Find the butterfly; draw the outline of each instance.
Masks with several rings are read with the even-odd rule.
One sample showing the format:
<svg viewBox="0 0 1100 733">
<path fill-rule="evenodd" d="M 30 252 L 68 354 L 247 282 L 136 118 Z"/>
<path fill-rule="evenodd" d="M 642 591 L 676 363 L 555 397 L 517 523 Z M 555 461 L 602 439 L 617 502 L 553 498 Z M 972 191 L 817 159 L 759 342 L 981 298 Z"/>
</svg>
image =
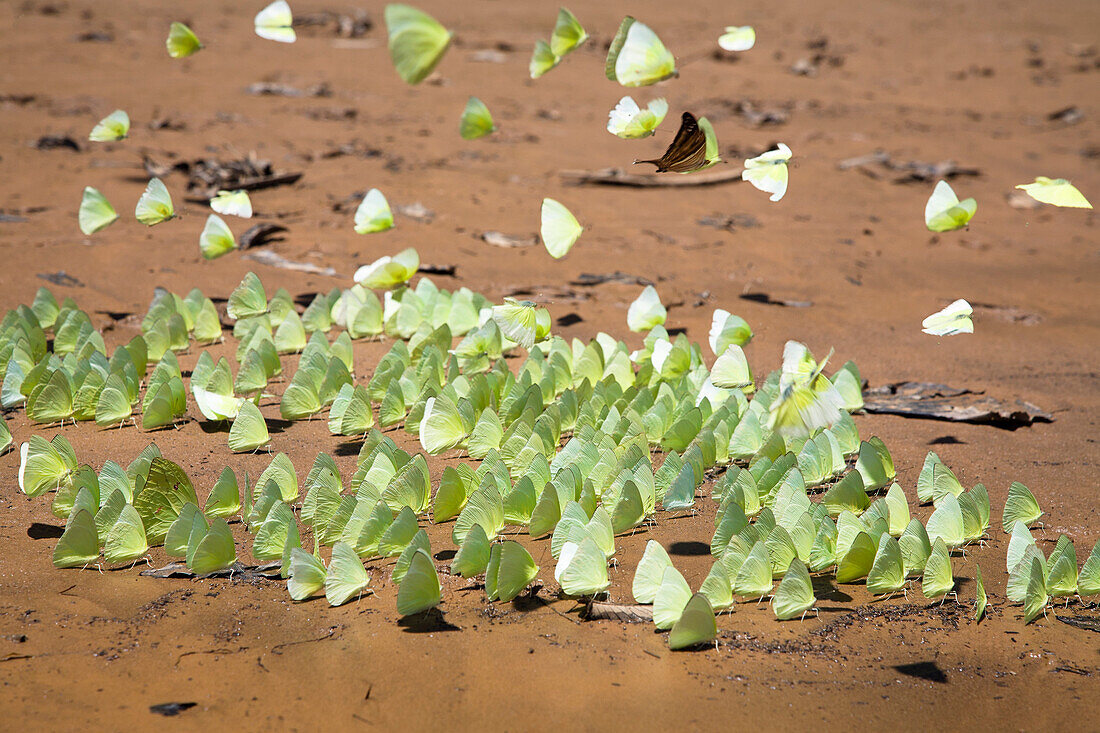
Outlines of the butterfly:
<svg viewBox="0 0 1100 733">
<path fill-rule="evenodd" d="M 686 173 L 706 167 L 708 163 L 707 148 L 707 136 L 703 128 L 692 113 L 684 112 L 681 119 L 681 125 L 673 141 L 661 158 L 649 160 L 637 160 L 633 163 L 651 163 L 655 165 L 657 173 L 666 172 Z"/>
</svg>

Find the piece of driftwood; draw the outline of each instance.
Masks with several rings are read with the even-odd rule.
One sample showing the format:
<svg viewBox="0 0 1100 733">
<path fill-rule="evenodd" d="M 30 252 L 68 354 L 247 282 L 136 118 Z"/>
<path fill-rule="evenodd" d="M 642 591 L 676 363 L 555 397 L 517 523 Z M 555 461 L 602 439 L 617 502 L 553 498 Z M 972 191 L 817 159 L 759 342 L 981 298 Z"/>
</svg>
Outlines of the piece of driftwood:
<svg viewBox="0 0 1100 733">
<path fill-rule="evenodd" d="M 304 88 L 300 88 L 276 82 L 263 81 L 251 84 L 244 89 L 247 94 L 259 96 L 306 97 L 332 97 L 332 91 L 328 84 L 322 83 Z"/>
<path fill-rule="evenodd" d="M 882 178 L 883 171 L 896 173 L 892 181 L 899 184 L 927 182 L 940 179 L 948 179 L 960 176 L 980 176 L 980 170 L 961 166 L 950 160 L 931 163 L 916 160 L 906 161 L 897 161 L 886 151 L 878 150 L 870 154 L 846 159 L 838 162 L 837 167 L 841 170 L 855 169 L 875 179 Z"/>
<path fill-rule="evenodd" d="M 601 273 L 597 274 L 587 273 L 580 274 L 571 284 L 586 287 L 590 287 L 611 282 L 645 286 L 655 284 L 650 279 L 617 271 L 613 273 Z"/>
<path fill-rule="evenodd" d="M 293 19 L 293 26 L 300 31 L 304 29 L 315 28 L 327 29 L 333 34 L 342 38 L 361 38 L 372 28 L 373 23 L 366 11 L 357 8 L 353 14 L 340 13 L 329 11 L 325 11 L 296 15 Z"/>
<path fill-rule="evenodd" d="M 243 250 L 281 240 L 281 237 L 276 238 L 275 235 L 288 231 L 287 228 L 281 225 L 269 223 L 259 223 L 246 230 L 240 237 L 239 248 Z"/>
<path fill-rule="evenodd" d="M 1031 326 L 1039 324 L 1042 320 L 1042 316 L 1037 313 L 1028 311 L 1012 306 L 1004 306 L 990 303 L 970 302 L 975 314 L 982 316 L 988 315 L 1010 323 Z"/>
<path fill-rule="evenodd" d="M 401 205 L 397 205 L 393 208 L 397 213 L 420 223 L 429 223 L 434 220 L 435 213 L 420 202 L 414 202 L 410 204 Z"/>
<path fill-rule="evenodd" d="M 736 232 L 743 229 L 756 228 L 761 226 L 759 222 L 754 216 L 747 214 L 735 214 L 729 215 L 715 214 L 715 215 L 703 217 L 697 220 L 698 225 L 711 227 L 732 232 Z"/>
<path fill-rule="evenodd" d="M 1084 616 L 1055 616 L 1058 620 L 1073 627 L 1089 631 L 1100 632 L 1100 617 Z"/>
<path fill-rule="evenodd" d="M 891 414 L 910 417 L 983 424 L 1012 429 L 1038 422 L 1053 422 L 1051 414 L 1032 404 L 1022 400 L 1008 403 L 986 395 L 982 392 L 939 384 L 918 382 L 901 382 L 864 390 L 864 410 L 870 413 Z"/>
<path fill-rule="evenodd" d="M 1023 191 L 1016 190 L 1005 194 L 1006 201 L 1010 207 L 1017 209 L 1028 210 L 1040 209 L 1044 205 Z"/>
<path fill-rule="evenodd" d="M 595 601 L 589 601 L 583 617 L 587 620 L 608 620 L 629 623 L 651 623 L 653 619 L 653 607 L 648 605 L 617 604 Z"/>
<path fill-rule="evenodd" d="M 332 277 L 342 277 L 334 268 L 320 266 L 310 263 L 306 263 L 290 260 L 270 250 L 258 249 L 260 250 L 250 250 L 241 256 L 277 268 Z"/>
<path fill-rule="evenodd" d="M 166 579 L 193 578 L 227 578 L 231 577 L 245 579 L 261 578 L 266 579 L 275 579 L 279 577 L 281 564 L 277 561 L 256 566 L 245 565 L 239 562 L 235 562 L 228 568 L 204 575 L 196 575 L 182 562 L 172 562 L 160 568 L 153 568 L 142 571 L 140 575 L 150 577 Z"/>
<path fill-rule="evenodd" d="M 528 286 L 514 286 L 502 291 L 502 296 L 532 301 L 541 304 L 569 301 L 585 301 L 591 299 L 587 293 L 565 286 L 550 284 L 536 284 Z"/>
<path fill-rule="evenodd" d="M 276 186 L 293 184 L 301 178 L 303 172 L 281 172 L 274 169 L 270 162 L 251 153 L 243 158 L 224 161 L 211 158 L 177 162 L 173 164 L 160 164 L 147 157 L 143 159 L 143 165 L 147 173 L 152 176 L 163 177 L 175 171 L 188 177 L 187 193 L 191 200 L 206 200 L 216 195 L 219 190 L 257 190 Z"/>
<path fill-rule="evenodd" d="M 114 41 L 114 37 L 110 32 L 102 31 L 88 31 L 79 33 L 74 36 L 74 41 L 79 42 L 104 43 L 109 43 Z"/>
<path fill-rule="evenodd" d="M 147 124 L 148 129 L 155 131 L 163 130 L 170 131 L 182 131 L 186 129 L 186 124 L 184 121 L 177 119 L 166 114 L 156 116 L 149 120 Z"/>
<path fill-rule="evenodd" d="M 506 234 L 498 231 L 486 231 L 476 236 L 489 245 L 504 248 L 516 248 L 532 246 L 538 244 L 538 238 L 534 236 L 525 237 Z"/>
<path fill-rule="evenodd" d="M 737 168 L 708 173 L 680 175 L 665 175 L 629 173 L 620 168 L 609 168 L 597 170 L 567 170 L 558 172 L 562 178 L 577 185 L 593 184 L 598 185 L 615 185 L 633 187 L 677 187 L 713 185 L 741 181 L 742 168 Z"/>
</svg>

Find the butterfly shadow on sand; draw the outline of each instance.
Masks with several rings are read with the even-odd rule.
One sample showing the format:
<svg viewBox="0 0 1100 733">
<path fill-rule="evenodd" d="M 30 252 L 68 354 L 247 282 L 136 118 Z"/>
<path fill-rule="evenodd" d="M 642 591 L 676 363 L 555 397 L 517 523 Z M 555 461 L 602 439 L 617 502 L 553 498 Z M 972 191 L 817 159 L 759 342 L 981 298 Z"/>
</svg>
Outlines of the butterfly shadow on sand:
<svg viewBox="0 0 1100 733">
<path fill-rule="evenodd" d="M 437 608 L 432 608 L 422 612 L 401 618 L 398 623 L 406 633 L 429 633 L 449 631 L 461 631 L 461 628 L 446 621 L 442 612 Z"/>
</svg>

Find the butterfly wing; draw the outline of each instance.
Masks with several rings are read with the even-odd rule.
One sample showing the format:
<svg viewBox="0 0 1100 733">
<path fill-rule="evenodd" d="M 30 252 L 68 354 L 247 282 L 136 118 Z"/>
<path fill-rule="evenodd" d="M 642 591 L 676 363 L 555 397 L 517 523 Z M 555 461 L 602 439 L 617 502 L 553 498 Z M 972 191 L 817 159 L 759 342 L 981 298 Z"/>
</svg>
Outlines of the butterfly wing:
<svg viewBox="0 0 1100 733">
<path fill-rule="evenodd" d="M 682 173 L 690 172 L 703 166 L 706 161 L 706 136 L 696 119 L 689 111 L 682 114 L 681 126 L 673 142 L 661 159 L 658 170 L 663 170 Z"/>
</svg>

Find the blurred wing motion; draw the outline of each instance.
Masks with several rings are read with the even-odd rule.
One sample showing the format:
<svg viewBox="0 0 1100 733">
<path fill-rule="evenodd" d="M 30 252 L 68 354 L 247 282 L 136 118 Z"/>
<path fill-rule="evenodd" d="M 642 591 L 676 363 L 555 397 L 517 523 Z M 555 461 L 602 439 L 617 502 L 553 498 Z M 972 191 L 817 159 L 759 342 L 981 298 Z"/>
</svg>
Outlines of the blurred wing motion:
<svg viewBox="0 0 1100 733">
<path fill-rule="evenodd" d="M 805 345 L 795 341 L 788 341 L 785 347 L 782 371 L 779 383 L 779 394 L 770 407 L 768 428 L 789 435 L 808 435 L 817 429 L 829 427 L 840 419 L 844 405 L 843 399 L 834 386 L 822 372 L 829 356 L 818 365 Z"/>
<path fill-rule="evenodd" d="M 388 32 L 388 44 L 392 60 L 400 77 L 410 85 L 418 84 L 428 76 L 439 62 L 450 45 L 452 34 L 431 16 L 415 8 L 401 4 L 386 5 L 384 16 Z"/>
</svg>

